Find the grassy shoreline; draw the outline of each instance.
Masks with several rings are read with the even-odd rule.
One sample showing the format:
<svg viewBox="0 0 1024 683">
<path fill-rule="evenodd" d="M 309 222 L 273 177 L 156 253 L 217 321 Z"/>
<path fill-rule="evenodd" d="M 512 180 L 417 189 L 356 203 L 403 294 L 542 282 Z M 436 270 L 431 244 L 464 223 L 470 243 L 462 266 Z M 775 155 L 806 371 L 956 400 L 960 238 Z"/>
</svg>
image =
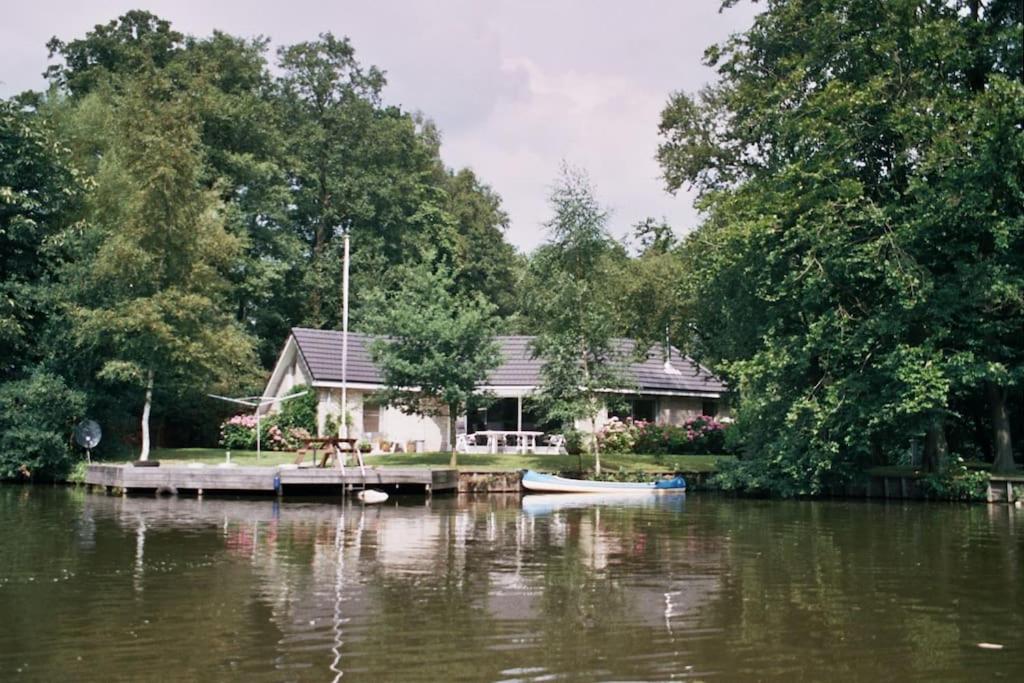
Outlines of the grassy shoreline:
<svg viewBox="0 0 1024 683">
<path fill-rule="evenodd" d="M 734 456 L 722 455 L 667 455 L 661 456 L 637 454 L 602 454 L 602 470 L 616 471 L 661 473 L 676 471 L 693 474 L 714 472 L 719 462 L 732 460 Z M 465 472 L 513 472 L 528 468 L 548 472 L 579 470 L 581 459 L 570 455 L 458 454 L 458 470 Z M 429 453 L 413 454 L 399 453 L 382 455 L 368 455 L 363 458 L 368 466 L 389 467 L 447 468 L 450 453 Z M 171 464 L 199 464 L 214 465 L 226 462 L 225 450 L 216 448 L 183 448 L 179 449 L 153 449 L 150 458 Z M 264 451 L 258 459 L 255 451 L 231 451 L 231 462 L 241 466 L 271 466 L 295 462 L 296 454 L 292 452 Z M 585 454 L 582 458 L 583 469 L 590 469 L 593 460 Z M 106 462 L 125 462 L 120 459 L 111 459 Z M 310 464 L 311 456 L 307 455 L 305 462 Z"/>
</svg>

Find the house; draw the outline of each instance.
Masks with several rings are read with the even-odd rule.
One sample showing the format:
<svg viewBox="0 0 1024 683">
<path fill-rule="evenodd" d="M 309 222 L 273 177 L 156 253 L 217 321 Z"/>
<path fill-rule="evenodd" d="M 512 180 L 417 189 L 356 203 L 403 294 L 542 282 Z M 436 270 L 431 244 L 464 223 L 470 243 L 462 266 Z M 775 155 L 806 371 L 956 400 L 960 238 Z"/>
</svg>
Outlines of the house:
<svg viewBox="0 0 1024 683">
<path fill-rule="evenodd" d="M 599 430 L 613 415 L 677 425 L 693 416 L 722 414 L 726 386 L 710 372 L 670 346 L 667 359 L 661 346 L 652 347 L 645 360 L 629 363 L 626 373 L 634 388 L 621 394 L 620 407 L 611 413 L 603 408 L 596 422 Z M 347 395 L 350 435 L 357 438 L 378 438 L 427 451 L 448 450 L 448 417 L 428 417 L 404 414 L 399 408 L 376 405 L 373 394 L 384 387 L 382 376 L 369 354 L 373 336 L 350 331 L 348 341 Z M 342 332 L 294 327 L 280 354 L 263 396 L 285 396 L 299 385 L 311 385 L 318 393 L 318 429 L 321 434 L 328 433 L 328 425 L 340 423 L 342 374 Z M 524 399 L 539 388 L 542 360 L 531 358 L 531 336 L 498 336 L 503 362 L 493 371 L 481 389 L 498 398 L 485 407 L 460 417 L 459 430 L 471 433 L 485 429 L 553 431 L 559 427 L 545 424 L 538 416 L 531 413 Z M 637 345 L 628 339 L 618 341 L 622 357 L 633 357 Z M 576 425 L 582 431 L 590 431 L 589 422 Z"/>
</svg>

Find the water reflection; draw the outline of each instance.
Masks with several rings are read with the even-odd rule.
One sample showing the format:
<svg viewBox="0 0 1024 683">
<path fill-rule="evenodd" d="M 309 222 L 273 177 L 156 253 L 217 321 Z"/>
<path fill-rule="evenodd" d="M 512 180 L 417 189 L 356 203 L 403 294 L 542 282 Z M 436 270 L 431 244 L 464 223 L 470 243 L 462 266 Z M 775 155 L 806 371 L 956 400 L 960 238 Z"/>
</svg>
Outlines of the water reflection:
<svg viewBox="0 0 1024 683">
<path fill-rule="evenodd" d="M 11 530 L 0 542 L 0 680 L 24 671 L 37 679 L 151 678 L 170 665 L 177 678 L 295 680 L 533 680 L 552 676 L 583 680 L 612 679 L 827 677 L 956 677 L 964 673 L 1007 674 L 1024 667 L 1019 637 L 1023 623 L 1021 550 L 1014 511 L 1005 508 L 849 503 L 777 503 L 671 496 L 586 505 L 572 498 L 551 496 L 411 499 L 373 508 L 335 502 L 115 497 L 58 489 L 0 488 L 0 512 Z M 1004 651 L 986 653 L 975 646 L 981 642 L 1006 642 Z"/>
</svg>

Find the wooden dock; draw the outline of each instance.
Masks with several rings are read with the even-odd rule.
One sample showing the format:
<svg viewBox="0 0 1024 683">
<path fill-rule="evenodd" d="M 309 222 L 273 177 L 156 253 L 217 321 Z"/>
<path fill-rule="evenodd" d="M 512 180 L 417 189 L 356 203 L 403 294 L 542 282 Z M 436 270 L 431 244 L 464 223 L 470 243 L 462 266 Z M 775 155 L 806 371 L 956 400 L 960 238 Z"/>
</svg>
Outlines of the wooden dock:
<svg viewBox="0 0 1024 683">
<path fill-rule="evenodd" d="M 282 466 L 258 467 L 224 466 L 164 465 L 157 467 L 138 467 L 130 465 L 94 464 L 87 466 L 85 484 L 119 489 L 127 492 L 140 491 L 194 492 L 273 493 L 281 495 L 291 490 L 314 493 L 349 487 L 356 489 L 367 487 L 399 488 L 430 493 L 458 490 L 459 472 L 455 469 L 403 468 L 396 467 L 366 468 L 364 473 L 357 467 L 347 467 L 344 473 L 339 469 L 301 468 Z"/>
</svg>

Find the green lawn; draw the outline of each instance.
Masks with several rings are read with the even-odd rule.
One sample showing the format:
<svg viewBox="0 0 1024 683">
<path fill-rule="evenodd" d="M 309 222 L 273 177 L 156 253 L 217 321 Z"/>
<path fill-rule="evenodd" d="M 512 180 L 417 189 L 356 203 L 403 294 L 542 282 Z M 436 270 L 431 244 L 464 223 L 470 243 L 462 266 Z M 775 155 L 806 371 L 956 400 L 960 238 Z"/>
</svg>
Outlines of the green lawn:
<svg viewBox="0 0 1024 683">
<path fill-rule="evenodd" d="M 459 469 L 463 471 L 504 472 L 530 469 L 551 472 L 577 469 L 579 461 L 576 456 L 558 455 L 526 455 L 504 454 L 494 455 L 458 454 Z M 604 470 L 646 471 L 659 473 L 677 470 L 688 473 L 702 473 L 714 471 L 719 461 L 732 459 L 733 456 L 717 455 L 695 456 L 668 456 L 606 454 L 601 457 Z M 366 465 L 414 467 L 448 467 L 450 454 L 446 453 L 425 453 L 421 454 L 394 454 L 366 456 Z M 225 461 L 225 452 L 221 449 L 188 448 L 184 449 L 153 449 L 151 459 L 173 462 L 217 464 Z M 293 462 L 296 454 L 288 452 L 263 452 L 258 460 L 255 451 L 231 451 L 231 461 L 239 465 L 274 465 Z M 584 468 L 593 462 L 588 456 L 583 456 Z"/>
</svg>

